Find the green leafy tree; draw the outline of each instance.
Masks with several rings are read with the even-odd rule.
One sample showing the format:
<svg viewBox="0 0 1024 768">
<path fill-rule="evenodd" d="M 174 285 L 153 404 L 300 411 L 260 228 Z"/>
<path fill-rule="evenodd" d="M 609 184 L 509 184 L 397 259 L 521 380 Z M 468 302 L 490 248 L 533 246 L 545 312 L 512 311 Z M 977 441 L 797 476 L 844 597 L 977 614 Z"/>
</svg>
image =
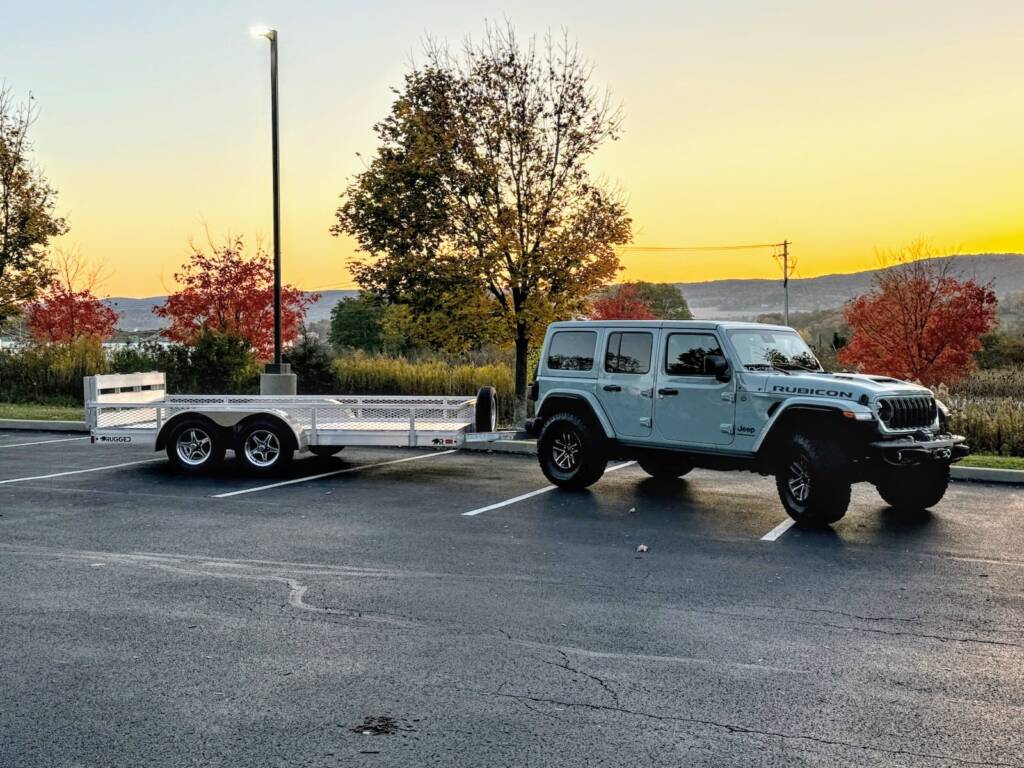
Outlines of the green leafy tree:
<svg viewBox="0 0 1024 768">
<path fill-rule="evenodd" d="M 385 309 L 383 303 L 378 299 L 362 291 L 357 297 L 346 297 L 336 303 L 331 312 L 329 339 L 336 350 L 356 349 L 372 352 L 381 351 L 384 343 L 381 325 Z"/>
<path fill-rule="evenodd" d="M 480 43 L 467 41 L 459 57 L 440 46 L 428 45 L 425 64 L 407 75 L 388 116 L 374 127 L 380 146 L 368 166 L 347 189 L 332 232 L 351 235 L 369 256 L 353 264 L 352 271 L 360 285 L 394 303 L 410 305 L 415 314 L 441 311 L 466 297 L 486 296 L 486 310 L 474 314 L 495 319 L 503 339 L 515 347 L 516 420 L 524 417 L 528 356 L 547 322 L 585 310 L 589 297 L 620 269 L 614 246 L 631 241 L 631 221 L 619 195 L 593 180 L 587 165 L 600 146 L 620 134 L 621 114 L 591 85 L 591 67 L 567 39 L 521 45 L 511 28 L 489 29 Z"/>
<path fill-rule="evenodd" d="M 20 306 L 34 299 L 42 288 L 49 284 L 52 273 L 47 261 L 47 245 L 51 239 L 67 232 L 65 220 L 55 214 L 56 194 L 39 168 L 31 162 L 32 145 L 28 136 L 37 113 L 31 98 L 25 105 L 15 105 L 9 89 L 0 86 L 0 326 L 18 314 Z"/>
<path fill-rule="evenodd" d="M 673 283 L 653 283 L 640 281 L 635 283 L 639 298 L 650 308 L 653 315 L 658 319 L 671 320 L 691 320 L 693 316 L 687 302 L 679 288 Z"/>
</svg>

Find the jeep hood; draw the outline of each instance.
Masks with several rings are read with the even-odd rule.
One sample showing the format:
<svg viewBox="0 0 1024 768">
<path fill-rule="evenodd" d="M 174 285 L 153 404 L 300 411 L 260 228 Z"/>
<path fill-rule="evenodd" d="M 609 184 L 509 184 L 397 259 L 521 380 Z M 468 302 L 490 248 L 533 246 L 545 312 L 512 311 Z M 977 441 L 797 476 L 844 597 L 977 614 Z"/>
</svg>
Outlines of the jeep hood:
<svg viewBox="0 0 1024 768">
<path fill-rule="evenodd" d="M 932 395 L 931 390 L 919 385 L 884 376 L 849 373 L 813 373 L 800 371 L 787 375 L 779 372 L 759 374 L 764 380 L 757 388 L 769 394 L 778 394 L 784 396 L 811 396 L 858 400 L 865 394 L 872 401 L 881 396 L 892 395 Z"/>
</svg>

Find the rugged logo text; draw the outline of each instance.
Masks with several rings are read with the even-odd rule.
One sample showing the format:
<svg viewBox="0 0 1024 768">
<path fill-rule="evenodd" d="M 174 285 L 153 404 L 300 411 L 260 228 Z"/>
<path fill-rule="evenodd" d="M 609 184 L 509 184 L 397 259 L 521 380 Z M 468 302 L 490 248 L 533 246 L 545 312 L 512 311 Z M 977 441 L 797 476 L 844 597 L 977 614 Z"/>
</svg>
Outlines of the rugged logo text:
<svg viewBox="0 0 1024 768">
<path fill-rule="evenodd" d="M 799 387 L 779 385 L 773 385 L 772 392 L 780 392 L 788 394 L 817 396 L 832 397 L 848 399 L 853 399 L 854 395 L 850 392 L 830 389 L 815 389 L 804 387 Z"/>
</svg>

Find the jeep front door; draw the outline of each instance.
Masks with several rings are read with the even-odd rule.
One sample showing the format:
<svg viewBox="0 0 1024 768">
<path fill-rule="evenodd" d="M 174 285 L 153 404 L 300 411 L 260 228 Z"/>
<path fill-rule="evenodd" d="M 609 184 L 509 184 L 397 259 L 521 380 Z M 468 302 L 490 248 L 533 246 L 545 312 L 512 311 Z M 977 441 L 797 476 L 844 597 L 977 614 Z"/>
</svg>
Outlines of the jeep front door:
<svg viewBox="0 0 1024 768">
<path fill-rule="evenodd" d="M 719 381 L 711 371 L 707 359 L 711 355 L 723 355 L 721 344 L 715 335 L 708 331 L 666 332 L 661 345 L 664 355 L 658 367 L 654 412 L 654 423 L 657 436 L 669 443 L 698 446 L 718 446 L 732 444 L 734 435 L 735 395 L 735 377 L 725 382 Z"/>
<path fill-rule="evenodd" d="M 628 437 L 649 437 L 651 433 L 654 373 L 652 364 L 654 333 L 649 331 L 612 332 L 607 333 L 605 344 L 605 353 L 598 380 L 597 396 L 617 435 Z"/>
</svg>

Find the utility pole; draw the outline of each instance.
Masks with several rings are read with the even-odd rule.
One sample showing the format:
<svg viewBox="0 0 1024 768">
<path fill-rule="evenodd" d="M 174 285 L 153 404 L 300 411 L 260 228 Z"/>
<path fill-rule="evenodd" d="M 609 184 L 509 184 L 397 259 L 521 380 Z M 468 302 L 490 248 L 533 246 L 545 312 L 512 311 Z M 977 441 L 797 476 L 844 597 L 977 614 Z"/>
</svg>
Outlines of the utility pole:
<svg viewBox="0 0 1024 768">
<path fill-rule="evenodd" d="M 789 244 L 788 240 L 784 240 L 782 244 L 782 253 L 784 284 L 784 325 L 789 326 L 790 322 L 789 314 L 789 295 L 788 290 L 789 276 L 790 272 L 789 267 L 788 248 Z"/>
</svg>

